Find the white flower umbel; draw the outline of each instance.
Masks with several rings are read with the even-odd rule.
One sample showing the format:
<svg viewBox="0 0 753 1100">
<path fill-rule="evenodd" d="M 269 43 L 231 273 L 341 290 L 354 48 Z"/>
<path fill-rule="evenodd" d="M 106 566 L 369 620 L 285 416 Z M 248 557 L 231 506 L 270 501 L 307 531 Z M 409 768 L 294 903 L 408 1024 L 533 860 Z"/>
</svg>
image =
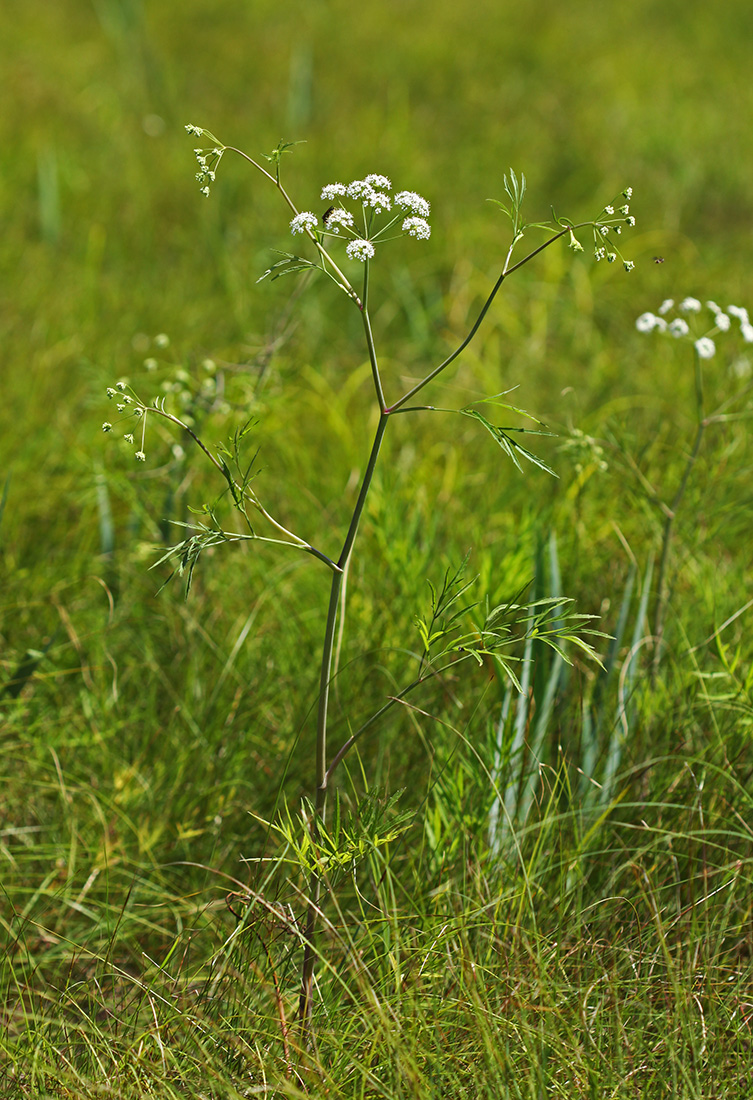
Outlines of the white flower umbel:
<svg viewBox="0 0 753 1100">
<path fill-rule="evenodd" d="M 706 360 L 711 358 L 715 355 L 716 349 L 714 341 L 707 337 L 701 337 L 695 341 L 694 345 L 699 358 Z"/>
<path fill-rule="evenodd" d="M 743 307 L 739 307 L 735 305 L 728 305 L 727 309 L 727 313 L 739 320 L 741 324 L 750 324 L 748 310 Z"/>
<path fill-rule="evenodd" d="M 703 303 L 711 315 L 712 323 L 710 328 L 703 323 L 703 307 L 699 299 L 685 296 L 676 307 L 674 299 L 664 299 L 658 310 L 658 315 L 647 311 L 636 319 L 636 328 L 644 334 L 656 330 L 665 331 L 675 338 L 692 342 L 699 359 L 711 359 L 716 353 L 716 337 L 729 338 L 726 334 L 734 335 L 733 317 L 740 321 L 740 334 L 744 342 L 753 343 L 753 328 L 748 321 L 748 311 L 743 307 L 728 305 L 726 312 L 712 299 Z M 675 309 L 689 315 L 688 319 L 676 316 L 667 323 L 662 316 L 670 313 Z"/>
<path fill-rule="evenodd" d="M 354 180 L 347 186 L 346 191 L 347 196 L 352 199 L 359 199 L 366 200 L 373 191 L 372 185 L 363 180 Z"/>
<path fill-rule="evenodd" d="M 637 331 L 644 333 L 652 332 L 655 327 L 658 319 L 652 312 L 645 312 L 638 317 L 635 323 Z"/>
<path fill-rule="evenodd" d="M 347 190 L 345 185 L 341 183 L 335 182 L 324 187 L 321 192 L 321 199 L 325 201 L 331 201 L 337 198 L 346 196 Z"/>
<path fill-rule="evenodd" d="M 306 211 L 295 215 L 290 224 L 292 234 L 304 233 L 306 229 L 313 229 L 318 226 L 318 219 L 311 211 Z"/>
<path fill-rule="evenodd" d="M 400 235 L 407 235 L 423 241 L 431 237 L 431 228 L 427 219 L 430 212 L 430 203 L 414 191 L 399 191 L 393 196 L 387 193 L 392 189 L 392 182 L 388 176 L 378 173 L 370 173 L 363 178 L 354 180 L 346 184 L 337 181 L 324 185 L 320 192 L 321 199 L 333 204 L 322 217 L 322 233 L 318 238 L 344 236 L 350 238 L 345 248 L 348 258 L 364 262 L 373 259 L 376 244 Z M 293 232 L 311 231 L 314 227 L 309 212 L 295 216 L 290 224 Z M 361 212 L 354 212 L 347 208 L 350 203 L 359 203 Z"/>
<path fill-rule="evenodd" d="M 430 211 L 430 203 L 420 195 L 411 191 L 402 191 L 395 195 L 395 204 L 401 208 L 410 210 L 415 214 L 424 218 L 428 218 Z"/>
<path fill-rule="evenodd" d="M 346 253 L 349 258 L 363 262 L 374 257 L 375 253 L 374 247 L 370 241 L 360 238 L 350 242 L 346 248 Z"/>
<path fill-rule="evenodd" d="M 375 191 L 371 191 L 363 196 L 363 204 L 373 209 L 376 215 L 391 209 L 391 201 L 389 197 L 382 192 Z"/>
<path fill-rule="evenodd" d="M 678 307 L 680 311 L 685 312 L 699 313 L 702 307 L 700 302 L 697 298 L 691 297 L 685 297 Z"/>
<path fill-rule="evenodd" d="M 429 224 L 423 217 L 409 217 L 404 220 L 402 224 L 402 230 L 409 235 L 421 239 L 428 239 L 431 234 L 431 229 Z"/>
<path fill-rule="evenodd" d="M 365 182 L 374 188 L 377 188 L 383 190 L 390 190 L 392 185 L 390 179 L 386 176 L 378 174 L 370 174 L 365 177 Z"/>
<path fill-rule="evenodd" d="M 338 235 L 341 228 L 352 229 L 354 225 L 354 219 L 352 214 L 348 211 L 342 208 L 335 208 L 323 218 L 323 223 L 326 227 L 326 231 Z"/>
</svg>

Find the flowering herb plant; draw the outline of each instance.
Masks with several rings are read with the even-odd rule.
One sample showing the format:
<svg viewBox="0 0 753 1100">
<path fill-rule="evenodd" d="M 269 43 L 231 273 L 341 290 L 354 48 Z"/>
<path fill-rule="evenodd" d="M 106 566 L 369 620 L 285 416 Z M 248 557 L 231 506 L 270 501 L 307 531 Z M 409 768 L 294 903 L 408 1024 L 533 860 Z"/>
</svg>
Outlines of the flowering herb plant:
<svg viewBox="0 0 753 1100">
<path fill-rule="evenodd" d="M 570 613 L 567 599 L 523 605 L 509 604 L 488 611 L 468 630 L 462 620 L 477 605 L 457 602 L 469 587 L 456 577 L 442 588 L 427 619 L 418 621 L 422 648 L 418 669 L 409 683 L 370 718 L 352 723 L 353 732 L 334 754 L 328 748 L 329 695 L 333 677 L 336 622 L 343 613 L 346 579 L 359 524 L 370 490 L 386 430 L 394 415 L 445 410 L 416 402 L 416 398 L 460 356 L 476 334 L 506 278 L 562 239 L 574 252 L 584 252 L 578 231 L 592 232 L 595 259 L 613 262 L 619 257 L 626 271 L 633 270 L 632 260 L 625 260 L 613 240 L 636 223 L 629 210 L 630 187 L 592 219 L 581 222 L 556 217 L 549 223 L 526 223 L 521 215 L 527 180 L 511 171 L 503 177 L 505 199 L 493 200 L 512 224 L 512 235 L 497 279 L 463 339 L 438 365 L 427 365 L 411 388 L 388 398 L 372 330 L 370 308 L 370 270 L 390 240 L 405 236 L 424 243 L 431 235 L 429 200 L 412 190 L 394 188 L 388 175 L 373 173 L 347 183 L 330 182 L 319 189 L 319 200 L 330 205 L 320 218 L 311 209 L 299 210 L 281 181 L 281 157 L 293 147 L 285 142 L 263 157 L 268 167 L 238 149 L 224 145 L 204 128 L 188 124 L 187 133 L 210 144 L 195 148 L 201 194 L 208 196 L 226 152 L 236 153 L 275 187 L 289 210 L 289 232 L 309 243 L 315 259 L 285 252 L 257 281 L 315 268 L 333 282 L 360 313 L 378 413 L 377 423 L 349 523 L 337 551 L 325 551 L 283 526 L 270 514 L 251 485 L 252 465 L 243 461 L 240 446 L 251 425 L 236 431 L 228 444 L 207 445 L 189 417 L 169 410 L 165 394 L 148 404 L 122 379 L 106 391 L 126 423 L 125 441 L 136 448 L 135 459 L 146 462 L 146 423 L 154 415 L 185 431 L 217 470 L 243 523 L 242 532 L 224 530 L 213 506 L 203 505 L 203 521 L 193 522 L 191 536 L 169 549 L 162 560 L 178 559 L 178 572 L 191 574 L 202 551 L 209 546 L 251 539 L 281 545 L 313 555 L 332 573 L 320 667 L 316 730 L 315 803 L 301 815 L 307 837 L 305 857 L 300 858 L 310 875 L 303 943 L 299 1019 L 305 1034 L 310 1024 L 318 920 L 325 859 L 332 863 L 332 844 L 327 832 L 327 795 L 333 773 L 351 747 L 377 725 L 382 716 L 423 683 L 464 662 L 488 656 L 518 686 L 509 647 L 534 626 L 547 643 L 568 659 L 562 646 L 572 645 L 596 659 L 592 645 L 584 638 L 584 617 Z M 522 457 L 547 471 L 548 467 L 520 442 L 520 435 L 539 431 L 496 423 L 497 410 L 522 412 L 503 402 L 501 394 L 455 411 L 480 423 L 517 466 Z M 513 251 L 529 230 L 544 231 L 547 238 L 514 263 Z M 264 537 L 254 527 L 259 518 L 273 529 Z M 357 286 L 348 264 L 361 268 Z M 113 424 L 105 422 L 103 430 L 113 432 Z"/>
</svg>

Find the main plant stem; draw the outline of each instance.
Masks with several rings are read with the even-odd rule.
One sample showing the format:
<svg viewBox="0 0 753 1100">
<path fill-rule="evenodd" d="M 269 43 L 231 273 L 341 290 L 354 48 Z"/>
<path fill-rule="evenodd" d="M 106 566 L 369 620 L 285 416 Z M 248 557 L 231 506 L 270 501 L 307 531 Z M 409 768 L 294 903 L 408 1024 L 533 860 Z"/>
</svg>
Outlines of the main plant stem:
<svg viewBox="0 0 753 1100">
<path fill-rule="evenodd" d="M 328 780 L 327 761 L 327 726 L 332 663 L 337 615 L 343 581 L 352 552 L 359 523 L 370 489 L 389 415 L 381 411 L 367 466 L 341 552 L 332 575 L 329 604 L 322 653 L 317 721 L 315 817 L 310 824 L 313 840 L 317 838 L 319 827 L 325 816 Z M 304 1035 L 308 1030 L 312 1008 L 312 990 L 316 951 L 316 932 L 320 907 L 322 876 L 316 867 L 311 873 L 307 903 L 304 956 L 301 975 L 301 987 L 299 1003 L 299 1021 Z"/>
</svg>

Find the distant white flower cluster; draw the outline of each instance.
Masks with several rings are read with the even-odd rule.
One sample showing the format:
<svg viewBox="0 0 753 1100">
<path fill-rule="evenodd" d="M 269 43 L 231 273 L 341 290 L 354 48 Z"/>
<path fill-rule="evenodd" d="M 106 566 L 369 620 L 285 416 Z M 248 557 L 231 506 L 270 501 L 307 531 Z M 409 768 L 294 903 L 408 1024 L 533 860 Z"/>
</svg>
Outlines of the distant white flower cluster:
<svg viewBox="0 0 753 1100">
<path fill-rule="evenodd" d="M 693 341 L 696 352 L 701 359 L 711 359 L 716 353 L 716 344 L 712 337 L 731 330 L 733 317 L 739 322 L 739 330 L 744 343 L 753 343 L 753 329 L 747 309 L 732 304 L 727 306 L 726 311 L 714 301 L 707 301 L 704 306 L 711 315 L 711 324 L 706 333 L 695 337 L 689 323 L 684 316 L 669 317 L 673 312 L 677 314 L 695 315 L 702 319 L 704 307 L 699 298 L 687 297 L 676 303 L 674 299 L 665 299 L 656 312 L 645 312 L 636 319 L 636 327 L 641 334 L 656 331 L 678 338 L 688 338 Z"/>
<path fill-rule="evenodd" d="M 347 184 L 336 182 L 325 185 L 321 192 L 321 200 L 332 204 L 320 219 L 311 210 L 296 214 L 289 224 L 292 234 L 320 232 L 322 237 L 329 236 L 350 238 L 345 250 L 349 258 L 363 262 L 375 256 L 375 242 L 383 243 L 395 236 L 412 236 L 419 240 L 429 239 L 432 230 L 429 223 L 430 203 L 416 192 L 406 190 L 391 194 L 392 184 L 388 177 L 380 174 L 370 174 Z M 346 207 L 345 202 L 360 204 L 361 210 L 354 213 Z M 386 236 L 400 222 L 399 231 Z M 389 215 L 386 221 L 377 221 L 385 215 Z"/>
</svg>

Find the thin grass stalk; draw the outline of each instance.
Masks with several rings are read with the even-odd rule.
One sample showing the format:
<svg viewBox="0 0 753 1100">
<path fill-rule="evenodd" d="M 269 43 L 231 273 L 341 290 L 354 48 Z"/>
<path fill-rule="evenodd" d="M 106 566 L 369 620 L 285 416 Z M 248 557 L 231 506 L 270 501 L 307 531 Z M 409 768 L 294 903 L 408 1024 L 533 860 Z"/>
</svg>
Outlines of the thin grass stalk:
<svg viewBox="0 0 753 1100">
<path fill-rule="evenodd" d="M 651 673 L 652 684 L 655 683 L 661 656 L 667 606 L 666 579 L 670 549 L 676 515 L 685 493 L 690 476 L 697 460 L 705 431 L 708 423 L 703 414 L 703 386 L 701 358 L 695 349 L 695 390 L 698 421 L 694 444 L 685 466 L 679 486 L 671 503 L 665 510 L 665 516 L 657 588 L 656 605 L 653 630 L 654 640 L 654 649 Z"/>
</svg>

